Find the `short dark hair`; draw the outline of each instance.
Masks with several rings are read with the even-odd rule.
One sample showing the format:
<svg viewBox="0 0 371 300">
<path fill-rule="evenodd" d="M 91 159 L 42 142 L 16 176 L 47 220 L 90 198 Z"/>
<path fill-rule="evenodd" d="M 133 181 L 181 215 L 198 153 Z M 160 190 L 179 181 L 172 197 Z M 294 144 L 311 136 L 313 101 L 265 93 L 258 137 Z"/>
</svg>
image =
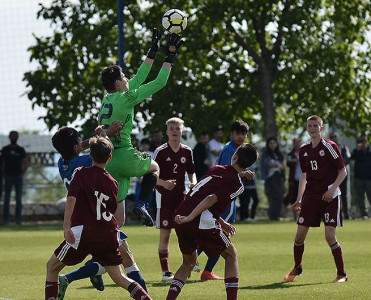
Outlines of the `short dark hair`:
<svg viewBox="0 0 371 300">
<path fill-rule="evenodd" d="M 223 131 L 223 126 L 222 125 L 218 125 L 214 127 L 213 131 L 214 133 L 218 131 Z"/>
<path fill-rule="evenodd" d="M 231 132 L 244 133 L 248 133 L 249 129 L 249 127 L 246 122 L 245 122 L 241 120 L 235 120 L 231 126 Z"/>
<path fill-rule="evenodd" d="M 144 144 L 151 145 L 151 143 L 149 139 L 150 138 L 143 138 L 140 142 L 140 144 Z"/>
<path fill-rule="evenodd" d="M 64 126 L 57 130 L 57 132 L 53 135 L 52 140 L 52 144 L 55 149 L 60 153 L 63 159 L 68 160 L 69 160 L 75 156 L 76 154 L 74 150 L 74 146 L 79 144 L 79 136 L 78 131 L 73 128 Z"/>
<path fill-rule="evenodd" d="M 110 140 L 106 138 L 102 137 L 96 138 L 98 137 L 94 137 L 89 139 L 90 154 L 94 162 L 99 163 L 106 163 L 108 159 L 112 154 L 113 150 L 113 146 Z"/>
<path fill-rule="evenodd" d="M 258 157 L 258 153 L 256 147 L 249 143 L 246 143 L 242 145 L 236 150 L 236 154 L 238 155 L 238 160 L 237 158 L 236 164 L 242 168 L 245 169 L 249 167 L 254 164 Z"/>
<path fill-rule="evenodd" d="M 121 79 L 121 74 L 122 70 L 120 66 L 116 65 L 112 65 L 114 66 L 110 66 L 103 69 L 101 73 L 101 80 L 104 87 L 108 92 L 116 90 L 115 89 L 115 81 Z"/>
</svg>

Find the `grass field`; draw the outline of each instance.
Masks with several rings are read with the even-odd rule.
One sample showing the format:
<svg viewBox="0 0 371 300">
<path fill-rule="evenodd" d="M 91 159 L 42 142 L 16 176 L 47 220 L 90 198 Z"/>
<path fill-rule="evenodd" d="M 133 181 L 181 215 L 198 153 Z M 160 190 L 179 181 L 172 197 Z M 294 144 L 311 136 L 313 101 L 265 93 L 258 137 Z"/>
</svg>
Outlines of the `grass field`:
<svg viewBox="0 0 371 300">
<path fill-rule="evenodd" d="M 238 251 L 240 271 L 239 299 L 371 299 L 371 285 L 369 284 L 371 267 L 371 221 L 346 221 L 344 228 L 339 228 L 337 236 L 343 248 L 347 273 L 350 279 L 346 284 L 331 284 L 336 274 L 333 258 L 324 238 L 324 227 L 309 230 L 303 262 L 303 274 L 292 283 L 283 283 L 282 278 L 293 265 L 292 249 L 296 225 L 292 222 L 260 222 L 253 224 L 237 224 L 237 235 L 232 239 Z M 45 263 L 62 239 L 62 225 L 25 225 L 21 227 L 0 227 L 0 300 L 44 299 Z M 153 299 L 165 299 L 169 284 L 160 282 L 161 274 L 157 254 L 158 230 L 139 226 L 127 226 L 124 231 L 129 235 L 129 243 L 144 276 Z M 104 275 L 106 290 L 100 293 L 90 286 L 89 280 L 76 281 L 69 286 L 65 299 L 129 299 L 128 294 L 120 288 L 115 286 L 108 276 Z M 199 282 L 199 273 L 193 273 L 178 299 L 225 299 L 224 281 Z M 174 233 L 171 240 L 170 259 L 171 270 L 175 271 L 181 262 L 181 256 L 176 243 L 176 236 Z M 225 261 L 221 260 L 215 268 L 215 273 L 222 275 Z M 198 261 L 202 267 L 206 259 L 203 254 Z M 68 266 L 63 272 L 74 269 Z"/>
</svg>

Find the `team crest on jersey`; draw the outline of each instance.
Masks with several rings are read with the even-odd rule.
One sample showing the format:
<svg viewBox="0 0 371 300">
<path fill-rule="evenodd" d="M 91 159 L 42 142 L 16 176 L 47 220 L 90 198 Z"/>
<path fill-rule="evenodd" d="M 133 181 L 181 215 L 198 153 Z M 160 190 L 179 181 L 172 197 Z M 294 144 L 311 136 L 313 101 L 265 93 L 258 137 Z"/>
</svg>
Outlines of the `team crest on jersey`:
<svg viewBox="0 0 371 300">
<path fill-rule="evenodd" d="M 325 151 L 324 150 L 320 150 L 319 153 L 320 156 L 325 156 Z"/>
<path fill-rule="evenodd" d="M 304 218 L 302 217 L 301 216 L 298 220 L 299 223 L 303 223 L 304 222 Z"/>
<path fill-rule="evenodd" d="M 185 157 L 181 157 L 181 160 L 180 158 L 181 163 L 185 163 L 186 162 L 186 158 Z"/>
<path fill-rule="evenodd" d="M 162 224 L 163 222 L 163 226 L 168 226 L 169 223 L 168 220 L 163 220 Z"/>
</svg>

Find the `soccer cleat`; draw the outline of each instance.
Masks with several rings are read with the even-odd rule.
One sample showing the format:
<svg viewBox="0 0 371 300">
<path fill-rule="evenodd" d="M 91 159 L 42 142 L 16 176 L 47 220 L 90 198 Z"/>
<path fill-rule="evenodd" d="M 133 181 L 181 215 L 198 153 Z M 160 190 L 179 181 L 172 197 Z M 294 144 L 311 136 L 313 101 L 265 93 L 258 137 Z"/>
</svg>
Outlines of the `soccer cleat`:
<svg viewBox="0 0 371 300">
<path fill-rule="evenodd" d="M 192 270 L 192 271 L 196 272 L 200 272 L 201 270 L 197 261 L 195 265 Z"/>
<path fill-rule="evenodd" d="M 103 280 L 102 275 L 93 275 L 95 276 L 90 276 L 90 281 L 93 286 L 99 291 L 103 291 L 105 287 L 104 284 Z M 84 264 L 86 265 L 90 264 L 94 262 L 92 259 L 90 259 Z"/>
<path fill-rule="evenodd" d="M 174 274 L 172 272 L 168 271 L 163 273 L 162 281 L 169 281 L 173 280 L 174 276 Z"/>
<path fill-rule="evenodd" d="M 296 276 L 300 275 L 302 272 L 302 267 L 300 266 L 296 268 L 293 268 L 289 273 L 285 275 L 284 280 L 286 282 L 292 282 Z"/>
<path fill-rule="evenodd" d="M 346 274 L 344 275 L 340 275 L 338 274 L 336 278 L 333 281 L 333 283 L 343 283 L 347 281 L 348 280 L 348 276 Z"/>
<path fill-rule="evenodd" d="M 154 225 L 153 219 L 152 218 L 148 212 L 144 205 L 141 207 L 134 207 L 133 212 L 139 216 L 147 227 L 153 227 Z"/>
<path fill-rule="evenodd" d="M 212 280 L 224 280 L 224 278 L 218 276 L 212 272 L 211 272 L 204 270 L 201 275 L 200 277 L 201 281 Z"/>
<path fill-rule="evenodd" d="M 63 300 L 66 292 L 66 290 L 69 284 L 67 279 L 66 276 L 62 275 L 60 275 L 58 276 L 59 282 L 59 291 L 57 299 L 59 300 Z"/>
</svg>

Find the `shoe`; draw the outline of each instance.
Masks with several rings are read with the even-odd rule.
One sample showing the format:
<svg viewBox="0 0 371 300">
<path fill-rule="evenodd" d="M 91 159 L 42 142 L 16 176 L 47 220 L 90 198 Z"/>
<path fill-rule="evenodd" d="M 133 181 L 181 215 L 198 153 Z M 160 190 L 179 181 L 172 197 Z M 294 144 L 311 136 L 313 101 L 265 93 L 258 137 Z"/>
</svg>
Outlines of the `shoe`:
<svg viewBox="0 0 371 300">
<path fill-rule="evenodd" d="M 90 281 L 93 286 L 99 291 L 103 291 L 105 287 L 104 284 L 103 280 L 102 275 L 93 275 L 95 276 L 90 276 Z M 94 262 L 92 259 L 90 259 L 84 264 L 86 265 L 90 264 Z"/>
<path fill-rule="evenodd" d="M 168 271 L 163 273 L 162 281 L 169 281 L 173 280 L 174 276 L 174 274 L 172 272 Z"/>
<path fill-rule="evenodd" d="M 200 272 L 201 270 L 199 266 L 198 262 L 196 262 L 195 266 L 194 266 L 192 271 L 196 272 Z"/>
<path fill-rule="evenodd" d="M 286 274 L 284 278 L 284 281 L 287 282 L 292 282 L 296 276 L 300 275 L 301 273 L 302 275 L 302 267 L 300 266 L 296 268 L 294 268 L 289 272 L 291 273 Z"/>
<path fill-rule="evenodd" d="M 347 281 L 348 280 L 348 276 L 346 274 L 344 275 L 340 275 L 338 274 L 336 278 L 333 281 L 333 283 L 343 283 Z"/>
<path fill-rule="evenodd" d="M 143 207 L 134 207 L 133 212 L 139 216 L 147 227 L 153 227 L 154 225 L 153 219 L 152 218 L 145 207 L 146 206 L 141 206 Z"/>
<path fill-rule="evenodd" d="M 212 272 L 211 272 L 204 270 L 201 275 L 200 277 L 201 281 L 212 280 L 224 280 L 224 278 L 218 276 Z"/>
<path fill-rule="evenodd" d="M 60 275 L 58 276 L 59 282 L 59 291 L 57 299 L 59 300 L 63 300 L 66 292 L 66 290 L 69 284 L 67 279 L 65 275 Z"/>
</svg>

